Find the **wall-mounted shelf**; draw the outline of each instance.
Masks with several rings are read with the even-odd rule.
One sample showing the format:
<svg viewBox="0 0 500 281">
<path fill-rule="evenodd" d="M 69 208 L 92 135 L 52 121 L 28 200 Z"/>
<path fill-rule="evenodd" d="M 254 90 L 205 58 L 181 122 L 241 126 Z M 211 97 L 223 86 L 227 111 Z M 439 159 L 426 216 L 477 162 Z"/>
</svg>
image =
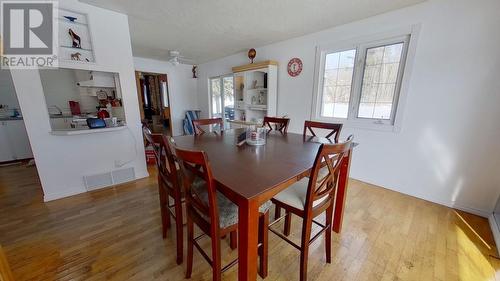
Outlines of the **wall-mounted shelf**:
<svg viewBox="0 0 500 281">
<path fill-rule="evenodd" d="M 114 127 L 110 127 L 99 129 L 77 129 L 57 130 L 53 130 L 49 133 L 52 135 L 59 136 L 67 136 L 76 135 L 89 134 L 102 133 L 107 132 L 120 131 L 125 129 L 127 128 L 126 124 L 121 126 Z"/>
<path fill-rule="evenodd" d="M 83 63 L 94 63 L 95 59 L 90 30 L 87 17 L 88 15 L 63 9 L 59 9 L 59 17 L 57 18 L 59 31 L 59 60 L 64 61 Z M 73 47 L 73 42 L 69 33 L 70 29 L 80 37 L 81 48 L 77 48 Z M 80 54 L 80 60 L 72 59 L 71 56 L 78 53 Z M 76 18 L 73 22 L 63 16 L 68 16 Z"/>
<path fill-rule="evenodd" d="M 265 61 L 259 62 L 238 66 L 232 68 L 233 73 L 243 72 L 247 71 L 256 70 L 260 69 L 267 68 L 270 66 L 278 66 L 278 62 L 276 61 L 271 60 L 267 60 Z"/>
<path fill-rule="evenodd" d="M 230 122 L 233 125 L 259 125 L 265 116 L 276 116 L 277 112 L 277 77 L 278 63 L 275 61 L 265 61 L 257 63 L 234 67 L 232 69 L 234 73 L 234 89 L 235 107 L 234 116 L 235 120 Z"/>
<path fill-rule="evenodd" d="M 77 48 L 70 46 L 59 46 L 60 48 L 64 48 L 71 49 L 75 51 L 81 50 L 82 51 L 87 51 L 92 52 L 92 49 L 78 48 Z"/>
</svg>

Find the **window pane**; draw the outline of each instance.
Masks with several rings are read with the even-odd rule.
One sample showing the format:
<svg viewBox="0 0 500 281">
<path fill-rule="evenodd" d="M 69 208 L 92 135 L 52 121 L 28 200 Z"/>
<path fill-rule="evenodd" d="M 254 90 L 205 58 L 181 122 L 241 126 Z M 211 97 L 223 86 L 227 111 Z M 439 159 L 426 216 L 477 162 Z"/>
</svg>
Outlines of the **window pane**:
<svg viewBox="0 0 500 281">
<path fill-rule="evenodd" d="M 355 49 L 351 50 L 327 54 L 325 61 L 325 70 L 324 74 L 321 113 L 321 117 L 347 118 L 348 112 L 351 88 L 356 51 Z"/>
<path fill-rule="evenodd" d="M 372 48 L 367 49 L 363 78 L 361 96 L 358 113 L 358 117 L 363 118 L 384 119 L 389 120 L 391 116 L 398 75 L 404 42 L 395 44 Z"/>
<path fill-rule="evenodd" d="M 218 118 L 223 116 L 221 114 L 222 110 L 222 102 L 221 98 L 222 98 L 220 86 L 220 82 L 219 78 L 215 78 L 210 80 L 211 93 L 212 105 L 212 117 L 214 118 Z"/>
<path fill-rule="evenodd" d="M 234 95 L 233 82 L 233 78 L 232 76 L 230 77 L 224 77 L 223 80 L 223 84 L 224 90 L 223 88 L 224 96 L 224 116 L 226 120 L 234 120 Z M 226 124 L 227 128 L 229 125 L 227 122 Z"/>
</svg>

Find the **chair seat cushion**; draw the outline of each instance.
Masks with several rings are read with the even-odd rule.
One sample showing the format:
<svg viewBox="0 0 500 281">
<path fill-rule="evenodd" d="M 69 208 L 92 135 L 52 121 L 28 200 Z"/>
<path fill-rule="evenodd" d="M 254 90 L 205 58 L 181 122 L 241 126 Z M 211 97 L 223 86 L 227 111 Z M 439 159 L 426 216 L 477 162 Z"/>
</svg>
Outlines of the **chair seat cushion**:
<svg viewBox="0 0 500 281">
<path fill-rule="evenodd" d="M 225 228 L 238 223 L 238 206 L 236 205 L 221 193 L 222 192 L 216 191 L 216 199 L 218 207 L 219 215 L 219 224 L 220 228 Z M 192 189 L 199 195 L 200 199 L 208 205 L 208 193 L 206 185 L 204 180 L 198 177 L 192 182 Z M 259 212 L 264 213 L 268 211 L 272 205 L 271 201 L 267 201 L 259 207 Z M 203 217 L 208 220 L 209 220 L 208 214 L 199 214 Z"/>
<path fill-rule="evenodd" d="M 303 179 L 295 183 L 286 189 L 276 195 L 273 199 L 290 206 L 303 211 L 305 207 L 309 178 L 303 178 Z M 313 207 L 318 205 L 328 198 L 326 196 L 322 198 L 313 202 Z"/>
</svg>

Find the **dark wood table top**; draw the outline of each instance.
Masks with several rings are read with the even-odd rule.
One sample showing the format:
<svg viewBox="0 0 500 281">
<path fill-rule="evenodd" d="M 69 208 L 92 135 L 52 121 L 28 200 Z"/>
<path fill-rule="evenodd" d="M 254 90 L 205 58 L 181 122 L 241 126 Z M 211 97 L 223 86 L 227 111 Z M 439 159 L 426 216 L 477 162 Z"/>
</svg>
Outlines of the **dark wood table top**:
<svg viewBox="0 0 500 281">
<path fill-rule="evenodd" d="M 238 135 L 244 131 L 238 129 L 234 130 L 226 130 L 223 134 L 207 133 L 197 136 L 190 135 L 174 137 L 177 146 L 184 149 L 193 150 L 201 150 L 207 153 L 214 177 L 221 184 L 229 188 L 238 196 L 248 199 L 255 197 L 283 184 L 291 179 L 307 172 L 312 166 L 321 142 L 330 142 L 325 139 L 308 137 L 304 138 L 301 134 L 288 133 L 284 135 L 278 132 L 273 131 L 268 134 L 266 144 L 261 146 L 251 146 L 247 144 L 236 146 Z"/>
</svg>

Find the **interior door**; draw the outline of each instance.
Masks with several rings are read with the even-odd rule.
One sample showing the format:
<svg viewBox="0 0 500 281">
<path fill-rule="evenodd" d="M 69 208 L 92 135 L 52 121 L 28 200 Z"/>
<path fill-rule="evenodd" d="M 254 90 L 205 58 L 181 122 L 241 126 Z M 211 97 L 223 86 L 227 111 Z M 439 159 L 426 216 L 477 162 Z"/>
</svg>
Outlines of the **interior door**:
<svg viewBox="0 0 500 281">
<path fill-rule="evenodd" d="M 139 106 L 141 121 L 144 120 L 145 116 L 144 111 L 144 106 L 142 94 L 142 90 L 141 79 L 140 81 L 141 74 L 139 71 L 135 71 L 136 81 L 136 88 Z"/>
<path fill-rule="evenodd" d="M 165 74 L 159 74 L 158 77 L 161 98 L 162 102 L 163 112 L 163 119 L 168 120 L 169 128 L 170 135 L 172 135 L 172 129 L 171 110 L 169 94 L 168 87 L 168 82 L 167 75 Z"/>
</svg>

